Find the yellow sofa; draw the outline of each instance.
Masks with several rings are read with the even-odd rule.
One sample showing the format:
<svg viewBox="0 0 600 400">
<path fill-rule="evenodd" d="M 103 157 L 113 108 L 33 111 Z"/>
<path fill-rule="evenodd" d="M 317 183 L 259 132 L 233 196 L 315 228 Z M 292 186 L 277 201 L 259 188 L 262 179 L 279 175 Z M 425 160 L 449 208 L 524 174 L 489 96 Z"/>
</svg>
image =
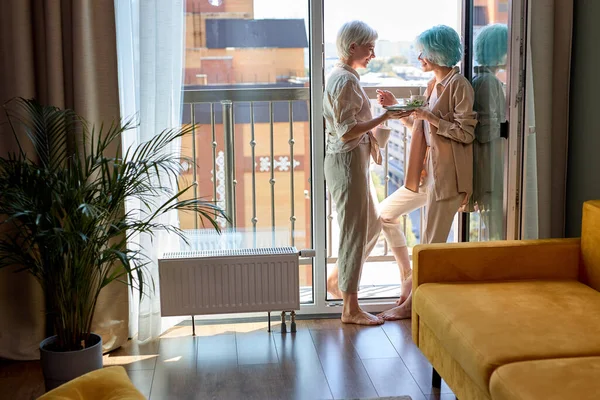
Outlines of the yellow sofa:
<svg viewBox="0 0 600 400">
<path fill-rule="evenodd" d="M 434 382 L 438 372 L 460 400 L 483 399 L 515 400 L 526 399 L 600 399 L 600 274 L 600 200 L 584 203 L 581 239 L 565 239 L 424 245 L 417 246 L 414 251 L 412 331 L 414 341 L 434 367 Z"/>
<path fill-rule="evenodd" d="M 44 395 L 38 398 L 38 400 L 146 400 L 145 396 L 139 392 L 130 380 L 125 370 L 122 366 L 113 366 L 104 368 L 90 372 L 72 380 L 48 392 Z"/>
</svg>

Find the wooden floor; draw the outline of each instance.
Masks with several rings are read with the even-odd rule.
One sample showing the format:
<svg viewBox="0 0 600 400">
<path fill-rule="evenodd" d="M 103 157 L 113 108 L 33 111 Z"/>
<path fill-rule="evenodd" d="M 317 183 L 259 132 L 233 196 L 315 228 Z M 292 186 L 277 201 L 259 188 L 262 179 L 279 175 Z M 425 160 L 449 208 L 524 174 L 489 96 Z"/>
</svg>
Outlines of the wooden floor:
<svg viewBox="0 0 600 400">
<path fill-rule="evenodd" d="M 279 325 L 274 325 L 270 335 L 266 330 L 266 322 L 259 322 L 196 326 L 196 337 L 191 336 L 191 326 L 176 326 L 158 340 L 142 345 L 130 340 L 125 346 L 104 356 L 104 365 L 123 365 L 136 386 L 150 399 L 346 399 L 409 395 L 414 400 L 437 399 L 454 400 L 453 394 L 444 382 L 440 391 L 431 387 L 431 366 L 412 342 L 410 335 L 410 320 L 388 322 L 380 327 L 361 327 L 342 325 L 338 319 L 298 320 L 298 333 L 281 335 Z M 0 362 L 0 399 L 34 399 L 43 393 L 43 379 L 38 362 Z"/>
</svg>

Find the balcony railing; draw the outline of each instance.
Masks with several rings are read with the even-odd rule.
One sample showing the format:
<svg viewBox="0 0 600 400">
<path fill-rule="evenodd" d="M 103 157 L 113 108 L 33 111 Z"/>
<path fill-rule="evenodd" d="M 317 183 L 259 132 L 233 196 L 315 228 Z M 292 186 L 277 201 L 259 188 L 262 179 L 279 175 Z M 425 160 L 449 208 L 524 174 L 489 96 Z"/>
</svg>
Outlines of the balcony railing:
<svg viewBox="0 0 600 400">
<path fill-rule="evenodd" d="M 197 143 L 195 131 L 192 140 L 192 157 L 211 167 L 211 200 L 222 203 L 231 219 L 229 227 L 234 233 L 237 227 L 244 226 L 252 237 L 251 246 L 296 245 L 296 239 L 302 236 L 297 228 L 297 184 L 308 185 L 303 192 L 305 199 L 310 195 L 310 173 L 304 174 L 301 180 L 296 176 L 296 167 L 299 163 L 295 157 L 304 150 L 304 165 L 310 166 L 310 143 L 306 137 L 311 130 L 302 131 L 305 149 L 296 149 L 298 123 L 306 122 L 308 127 L 309 89 L 305 87 L 276 88 L 184 90 L 184 118 L 190 123 L 209 126 L 205 133 L 210 136 L 210 160 L 203 158 L 199 160 L 198 152 L 204 144 Z M 397 160 L 391 160 L 389 143 L 383 151 L 382 184 L 385 196 L 403 182 L 407 161 L 407 150 L 410 145 L 410 133 L 398 122 L 393 122 L 392 141 Z M 334 244 L 336 228 L 334 222 L 334 205 L 327 199 L 327 215 L 314 217 L 327 219 L 327 252 L 328 262 L 336 262 L 337 256 L 334 251 Z M 424 90 L 418 87 L 368 87 L 364 89 L 374 101 L 376 89 L 386 89 L 392 91 L 396 97 L 405 97 Z M 380 240 L 378 247 L 368 261 L 393 261 L 384 239 Z M 281 179 L 283 172 L 287 174 L 289 191 L 286 201 L 277 200 L 283 193 L 276 178 L 276 172 Z M 268 193 L 257 188 L 257 167 L 263 174 L 268 172 Z M 237 177 L 237 162 L 245 162 L 252 169 L 243 173 L 250 176 Z M 239 199 L 237 191 L 240 180 L 247 180 L 244 199 Z M 269 209 L 269 225 L 259 227 L 259 214 L 265 217 L 265 208 Z M 287 228 L 277 224 L 285 208 L 287 217 Z M 262 142 L 258 139 L 257 128 L 258 124 L 267 124 L 266 132 L 262 129 Z M 404 232 L 408 236 L 408 216 L 404 215 L 402 221 Z M 418 234 L 422 238 L 423 214 L 421 209 Z M 244 220 L 238 218 L 240 205 L 245 207 Z M 374 115 L 382 112 L 373 100 Z M 391 182 L 390 161 L 393 166 L 395 182 Z M 193 180 L 198 183 L 197 168 L 193 172 Z M 287 132 L 282 133 L 280 127 L 287 125 Z M 194 220 L 193 228 L 198 229 L 198 220 Z M 250 198 L 250 206 L 243 200 Z M 282 146 L 282 135 L 287 143 Z M 261 155 L 257 150 L 258 146 L 263 150 Z M 249 155 L 235 154 L 240 151 Z M 303 236 L 309 238 L 310 231 Z M 276 136 L 275 124 L 279 130 Z M 194 196 L 199 195 L 197 187 Z M 268 204 L 261 203 L 267 198 Z M 314 137 L 309 140 L 320 140 Z M 245 139 L 247 143 L 239 143 Z M 310 246 L 310 242 L 304 244 Z"/>
</svg>

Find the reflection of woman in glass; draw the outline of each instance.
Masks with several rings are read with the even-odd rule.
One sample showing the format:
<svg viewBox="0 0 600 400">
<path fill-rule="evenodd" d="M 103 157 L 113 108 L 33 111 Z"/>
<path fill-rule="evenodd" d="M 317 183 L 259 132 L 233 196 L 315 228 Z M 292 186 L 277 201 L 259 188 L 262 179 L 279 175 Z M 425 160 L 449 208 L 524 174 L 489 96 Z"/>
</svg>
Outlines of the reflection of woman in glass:
<svg viewBox="0 0 600 400">
<path fill-rule="evenodd" d="M 505 97 L 503 84 L 496 76 L 498 70 L 504 68 L 506 63 L 508 31 L 507 26 L 503 24 L 493 24 L 483 28 L 476 37 L 474 46 L 476 66 L 473 81 L 473 86 L 475 93 L 474 109 L 478 114 L 478 124 L 475 130 L 476 139 L 474 143 L 474 186 L 473 201 L 476 205 L 486 229 L 482 240 L 504 240 L 503 186 L 504 182 L 504 140 L 501 136 L 501 123 L 505 121 Z"/>
<path fill-rule="evenodd" d="M 364 261 L 375 245 L 382 230 L 389 241 L 403 241 L 403 236 L 399 222 L 382 223 L 377 211 L 378 203 L 370 173 L 370 158 L 380 165 L 381 157 L 378 144 L 372 133 L 377 126 L 391 118 L 400 118 L 406 116 L 407 112 L 389 111 L 373 119 L 371 112 L 371 102 L 361 86 L 357 68 L 365 68 L 375 56 L 374 49 L 377 32 L 361 21 L 352 21 L 343 25 L 338 34 L 336 43 L 340 61 L 327 77 L 323 101 L 327 143 L 324 170 L 328 188 L 336 207 L 339 229 L 339 253 L 338 262 L 328 278 L 328 291 L 343 298 L 342 322 L 364 325 L 377 325 L 383 323 L 382 319 L 363 311 L 358 304 L 358 287 Z"/>
<path fill-rule="evenodd" d="M 403 214 L 425 205 L 425 226 L 421 243 L 446 243 L 455 215 L 460 207 L 466 204 L 472 192 L 473 156 L 472 144 L 477 120 L 473 108 L 474 95 L 472 86 L 455 65 L 460 61 L 462 52 L 460 39 L 456 31 L 447 26 L 436 26 L 420 34 L 416 43 L 421 52 L 418 58 L 424 72 L 432 71 L 435 76 L 428 84 L 425 94 L 429 106 L 416 109 L 410 118 L 402 119 L 403 123 L 412 129 L 409 162 L 405 176 L 405 184 L 381 203 L 381 221 L 394 221 Z M 408 276 L 402 286 L 403 290 L 397 306 L 379 315 L 386 320 L 410 318 L 412 299 L 410 291 L 413 276 Z M 378 91 L 378 102 L 385 106 L 395 104 L 396 100 L 390 91 Z M 406 245 L 403 249 L 408 260 Z"/>
</svg>

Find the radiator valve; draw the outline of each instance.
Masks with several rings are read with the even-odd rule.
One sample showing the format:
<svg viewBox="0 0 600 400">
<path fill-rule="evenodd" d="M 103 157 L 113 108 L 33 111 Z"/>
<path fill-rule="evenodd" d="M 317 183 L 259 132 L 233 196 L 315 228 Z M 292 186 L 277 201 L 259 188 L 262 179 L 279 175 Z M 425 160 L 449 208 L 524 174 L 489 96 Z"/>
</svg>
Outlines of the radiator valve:
<svg viewBox="0 0 600 400">
<path fill-rule="evenodd" d="M 290 329 L 291 333 L 295 333 L 297 331 L 296 322 L 296 315 L 295 311 L 292 310 L 290 314 L 291 316 L 291 325 Z"/>
<path fill-rule="evenodd" d="M 282 311 L 281 316 L 281 333 L 287 333 L 286 320 L 286 312 L 284 311 Z"/>
</svg>

